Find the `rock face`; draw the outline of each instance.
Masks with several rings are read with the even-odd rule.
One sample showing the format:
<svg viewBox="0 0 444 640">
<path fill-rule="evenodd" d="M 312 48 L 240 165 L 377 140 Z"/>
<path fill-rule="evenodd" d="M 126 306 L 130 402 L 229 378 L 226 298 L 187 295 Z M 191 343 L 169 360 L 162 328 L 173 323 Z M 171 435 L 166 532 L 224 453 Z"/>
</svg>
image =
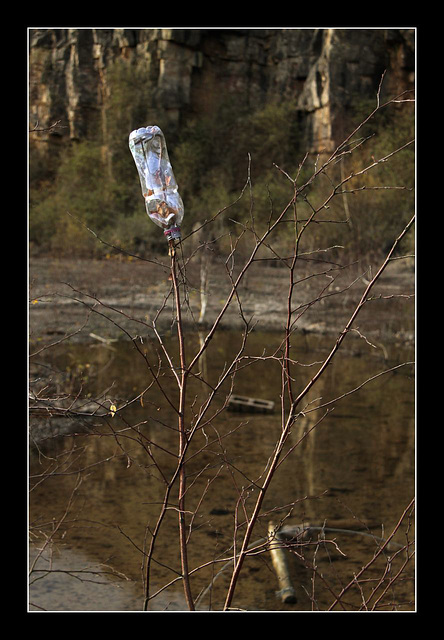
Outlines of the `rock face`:
<svg viewBox="0 0 444 640">
<path fill-rule="evenodd" d="M 384 95 L 392 95 L 414 87 L 415 53 L 415 33 L 412 29 L 136 29 L 79 28 L 75 29 L 30 29 L 29 34 L 29 106 L 31 126 L 47 127 L 59 120 L 63 127 L 52 129 L 46 138 L 48 148 L 67 139 L 84 139 L 103 126 L 103 107 L 107 91 L 107 72 L 112 62 L 120 59 L 139 66 L 143 71 L 151 91 L 146 118 L 160 110 L 168 116 L 171 127 L 178 127 L 187 117 L 208 113 L 227 95 L 234 96 L 241 104 L 256 108 L 275 98 L 295 99 L 299 109 L 309 150 L 317 152 L 331 148 L 340 134 L 344 115 L 356 96 L 374 99 L 383 71 L 387 70 L 383 86 Z"/>
</svg>

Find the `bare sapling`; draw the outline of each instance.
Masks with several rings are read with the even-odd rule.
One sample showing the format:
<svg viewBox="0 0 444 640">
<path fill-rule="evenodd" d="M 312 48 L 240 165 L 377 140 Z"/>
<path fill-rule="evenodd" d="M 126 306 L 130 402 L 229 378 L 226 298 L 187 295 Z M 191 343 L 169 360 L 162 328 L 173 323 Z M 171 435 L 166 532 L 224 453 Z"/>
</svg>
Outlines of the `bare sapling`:
<svg viewBox="0 0 444 640">
<path fill-rule="evenodd" d="M 345 285 L 336 278 L 354 264 L 343 265 L 333 258 L 322 273 L 327 280 L 308 301 L 297 297 L 300 285 L 320 273 L 307 273 L 307 257 L 338 254 L 341 245 L 314 248 L 305 242 L 314 226 L 343 224 L 345 230 L 350 213 L 346 195 L 367 192 L 365 178 L 414 143 L 411 139 L 350 173 L 345 170 L 345 161 L 366 144 L 367 138 L 357 136 L 378 112 L 412 101 L 406 92 L 382 103 L 380 82 L 374 109 L 322 161 L 318 157 L 309 173 L 310 154 L 303 156 L 293 178 L 284 167 L 274 166 L 289 190 L 288 203 L 276 213 L 271 211 L 265 223 L 263 213 L 256 221 L 253 196 L 246 219 L 232 218 L 224 236 L 225 256 L 219 247 L 216 266 L 207 256 L 221 244 L 215 234 L 204 236 L 219 219 L 228 218 L 239 200 L 252 188 L 250 166 L 255 160 L 249 157 L 246 184 L 237 200 L 204 220 L 185 237 L 169 237 L 167 244 L 169 261 L 155 260 L 169 275 L 169 288 L 163 303 L 152 320 L 128 317 L 126 312 L 72 287 L 72 298 L 88 312 L 112 323 L 123 339 L 130 343 L 146 368 L 146 383 L 142 392 L 101 417 L 103 422 L 88 430 L 88 437 L 112 437 L 130 462 L 129 445 L 139 447 L 153 469 L 162 492 L 155 518 L 146 523 L 143 547 L 131 540 L 141 555 L 143 610 L 148 612 L 154 599 L 173 585 L 181 583 L 188 611 L 199 610 L 219 575 L 229 576 L 220 607 L 225 612 L 236 610 L 236 595 L 241 588 L 240 579 L 247 557 L 271 557 L 291 603 L 294 596 L 285 559 L 287 552 L 300 559 L 303 545 L 321 545 L 321 541 L 308 542 L 306 528 L 291 536 L 283 524 L 301 497 L 307 494 L 303 486 L 290 504 L 264 508 L 265 501 L 278 469 L 287 462 L 311 431 L 317 429 L 336 403 L 378 378 L 412 363 L 389 365 L 327 401 L 316 394 L 317 387 L 350 334 L 373 344 L 356 323 L 360 314 L 372 304 L 375 286 L 396 259 L 414 225 L 415 214 L 400 220 L 398 232 L 388 240 L 388 249 L 371 272 L 354 274 Z M 244 369 L 265 364 L 278 368 L 280 393 L 275 399 L 279 409 L 279 434 L 262 462 L 258 476 L 252 477 L 242 470 L 242 460 L 234 461 L 229 452 L 244 424 L 231 429 L 221 427 L 236 384 Z M 283 311 L 278 348 L 254 354 L 248 349 L 257 321 L 245 311 L 245 282 L 249 273 L 265 260 L 277 263 L 286 276 L 286 286 L 280 290 Z M 346 305 L 346 315 L 326 352 L 303 381 L 296 373 L 300 365 L 293 346 L 299 323 L 333 296 L 347 296 L 351 287 L 361 287 L 359 296 Z M 388 575 L 387 563 L 379 580 L 373 581 L 371 593 L 364 592 L 366 575 L 385 554 L 395 534 L 407 522 L 411 525 L 414 501 L 410 502 L 390 536 L 377 541 L 377 552 L 339 592 L 331 586 L 331 610 L 347 607 L 347 593 L 362 586 L 362 610 L 376 610 L 413 558 L 411 540 L 395 550 L 395 555 L 405 555 L 398 575 Z M 232 532 L 216 555 L 205 557 L 198 551 L 198 518 L 218 477 L 225 473 L 232 479 L 236 499 L 226 507 L 232 515 Z M 164 402 L 175 421 L 165 425 L 176 437 L 176 450 L 144 433 L 139 424 L 126 423 L 120 430 L 115 427 L 114 412 L 125 420 L 124 409 L 150 394 Z M 239 328 L 237 347 L 228 355 L 216 379 L 206 374 L 206 357 L 210 357 L 212 340 L 231 318 L 235 314 Z M 178 539 L 168 543 L 177 546 L 181 567 L 168 567 L 175 575 L 159 587 L 156 570 L 166 564 L 159 550 L 166 521 L 172 511 L 177 511 Z M 212 287 L 212 269 L 224 270 L 226 287 L 223 300 L 215 312 L 205 306 Z M 192 309 L 188 271 L 200 259 L 201 304 L 199 310 Z M 157 343 L 158 357 L 143 348 L 141 336 L 128 329 L 129 318 Z M 175 341 L 166 341 L 160 324 L 163 318 L 172 311 Z M 346 219 L 324 219 L 333 203 L 341 203 Z M 296 427 L 310 414 L 316 415 L 309 429 L 303 429 L 294 437 Z M 330 186 L 320 196 L 311 196 L 311 189 L 322 180 Z M 334 536 L 330 539 L 325 528 L 322 544 L 340 550 Z M 153 214 L 170 216 L 173 209 L 151 205 Z M 43 392 L 30 403 L 31 413 L 43 401 Z M 167 456 L 171 466 L 159 462 L 158 454 Z M 313 562 L 312 569 L 318 580 L 324 580 Z M 285 230 L 285 249 L 280 243 L 279 234 Z M 73 403 L 64 409 L 75 415 Z M 379 189 L 401 188 L 381 184 Z M 39 355 L 52 345 L 35 350 Z M 198 343 L 191 338 L 199 331 Z M 100 242 L 107 242 L 91 231 Z"/>
</svg>

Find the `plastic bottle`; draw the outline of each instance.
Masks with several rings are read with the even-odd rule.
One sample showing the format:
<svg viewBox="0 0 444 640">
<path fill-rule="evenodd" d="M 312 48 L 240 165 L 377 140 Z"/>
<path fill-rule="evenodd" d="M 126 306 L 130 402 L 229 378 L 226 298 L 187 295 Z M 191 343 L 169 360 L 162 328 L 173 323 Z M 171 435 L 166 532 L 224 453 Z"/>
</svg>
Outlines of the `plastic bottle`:
<svg viewBox="0 0 444 640">
<path fill-rule="evenodd" d="M 183 219 L 184 211 L 183 203 L 177 185 L 169 158 L 164 135 L 160 128 L 154 125 L 134 130 L 129 137 L 129 147 L 132 154 L 138 171 L 147 213 L 151 220 L 157 225 L 162 228 L 167 239 L 181 238 L 180 226 Z"/>
</svg>

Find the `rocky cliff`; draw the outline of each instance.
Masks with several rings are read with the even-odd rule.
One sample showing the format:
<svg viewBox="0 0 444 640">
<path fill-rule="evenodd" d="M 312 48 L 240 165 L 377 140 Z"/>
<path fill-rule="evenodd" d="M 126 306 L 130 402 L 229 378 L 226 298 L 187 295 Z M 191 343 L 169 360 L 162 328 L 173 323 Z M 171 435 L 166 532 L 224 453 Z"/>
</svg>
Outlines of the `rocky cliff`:
<svg viewBox="0 0 444 640">
<path fill-rule="evenodd" d="M 161 111 L 173 128 L 179 126 L 188 116 L 209 113 L 225 95 L 235 96 L 239 103 L 255 108 L 276 97 L 297 100 L 309 150 L 318 152 L 331 147 L 342 131 L 344 116 L 356 96 L 374 98 L 383 71 L 387 70 L 383 91 L 391 95 L 414 87 L 415 53 L 415 31 L 410 29 L 148 29 L 67 28 L 63 29 L 30 29 L 29 36 L 29 113 L 31 127 L 45 128 L 59 120 L 61 126 L 38 136 L 40 146 L 50 149 L 66 139 L 85 139 L 104 127 L 104 105 L 108 91 L 107 71 L 115 60 L 126 60 L 142 69 L 149 92 L 145 125 Z"/>
</svg>

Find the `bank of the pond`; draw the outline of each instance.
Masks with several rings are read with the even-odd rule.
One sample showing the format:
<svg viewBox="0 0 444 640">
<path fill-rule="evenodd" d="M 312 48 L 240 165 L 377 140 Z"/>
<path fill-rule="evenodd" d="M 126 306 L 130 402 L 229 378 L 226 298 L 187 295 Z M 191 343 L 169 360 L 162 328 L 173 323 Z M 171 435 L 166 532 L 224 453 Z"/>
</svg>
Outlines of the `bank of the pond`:
<svg viewBox="0 0 444 640">
<path fill-rule="evenodd" d="M 118 339 L 152 333 L 152 321 L 162 331 L 167 331 L 175 322 L 167 257 L 155 262 L 109 259 L 97 260 L 32 257 L 29 262 L 30 303 L 29 310 L 29 328 L 31 352 L 38 350 L 39 346 L 68 338 L 74 342 L 89 342 Z M 370 272 L 364 268 L 341 269 L 330 261 L 302 263 L 295 273 L 292 305 L 296 331 L 324 334 L 335 333 L 341 330 L 365 288 Z M 372 291 L 372 300 L 361 312 L 357 326 L 362 334 L 382 345 L 387 342 L 414 343 L 414 299 L 415 277 L 411 260 L 396 260 L 390 264 Z M 237 296 L 233 299 L 220 327 L 234 329 L 243 328 L 246 320 L 262 331 L 278 331 L 285 326 L 289 283 L 289 269 L 276 262 L 256 262 L 237 288 L 242 307 L 242 319 Z M 185 325 L 190 328 L 204 328 L 216 319 L 232 287 L 223 261 L 212 260 L 209 267 L 204 324 L 198 324 L 201 302 L 201 277 L 199 264 L 189 264 L 181 275 L 184 282 L 183 315 Z M 374 274 L 379 265 L 375 260 L 371 268 Z M 240 264 L 234 270 L 235 275 L 239 272 Z"/>
</svg>

